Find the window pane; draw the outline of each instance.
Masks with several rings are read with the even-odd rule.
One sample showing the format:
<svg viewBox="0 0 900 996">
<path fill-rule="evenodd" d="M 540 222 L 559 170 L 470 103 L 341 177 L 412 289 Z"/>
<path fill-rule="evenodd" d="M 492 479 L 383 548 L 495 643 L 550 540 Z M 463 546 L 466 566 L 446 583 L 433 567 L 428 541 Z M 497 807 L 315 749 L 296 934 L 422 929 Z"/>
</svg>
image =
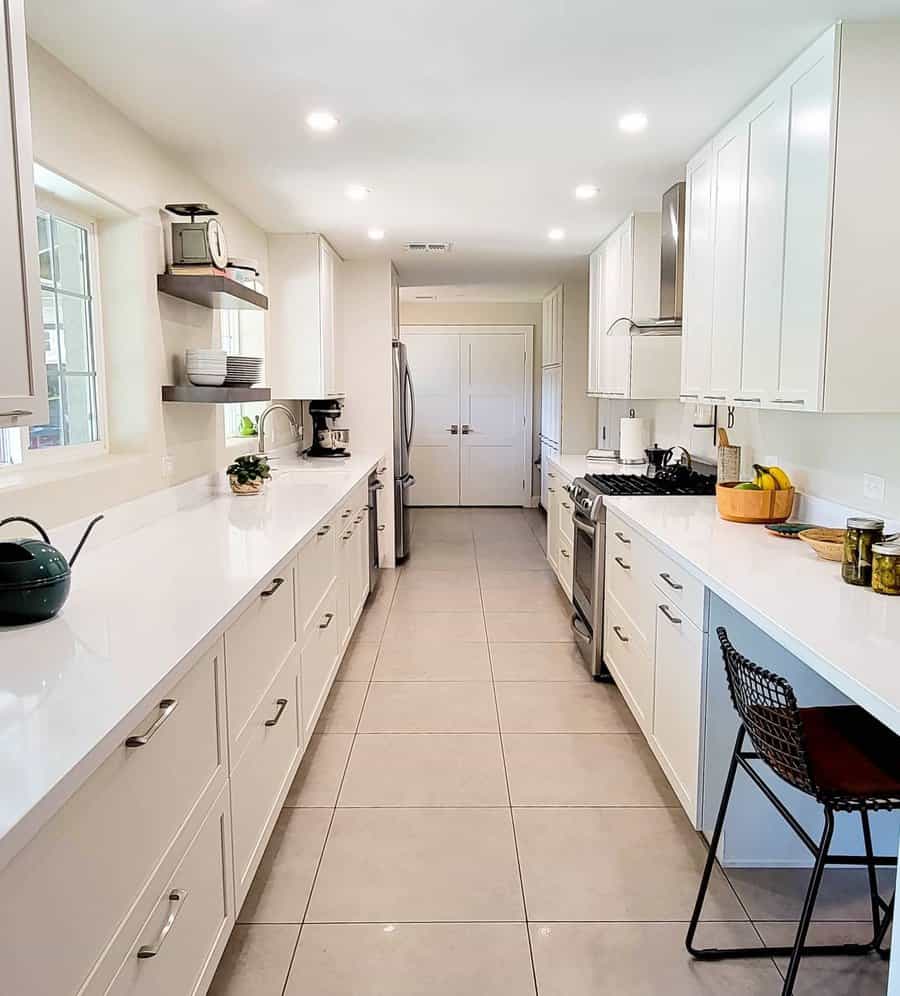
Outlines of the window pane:
<svg viewBox="0 0 900 996">
<path fill-rule="evenodd" d="M 52 227 L 55 239 L 55 250 L 56 284 L 59 289 L 80 294 L 88 294 L 86 251 L 86 231 L 79 226 L 54 218 L 52 222 Z"/>
<path fill-rule="evenodd" d="M 95 378 L 91 376 L 66 376 L 65 381 L 67 444 L 74 445 L 97 441 L 96 421 Z"/>
<path fill-rule="evenodd" d="M 61 386 L 59 373 L 55 370 L 48 369 L 48 398 L 50 417 L 46 425 L 31 427 L 29 431 L 29 449 L 42 449 L 64 445 L 64 436 L 62 416 L 63 405 L 61 395 Z"/>
<path fill-rule="evenodd" d="M 60 363 L 56 307 L 56 296 L 51 290 L 42 290 L 42 312 L 44 336 L 45 363 L 49 372 L 51 368 L 58 369 Z"/>
<path fill-rule="evenodd" d="M 94 368 L 89 305 L 86 299 L 57 294 L 63 356 L 62 363 L 67 372 L 92 372 Z"/>
<path fill-rule="evenodd" d="M 48 215 L 38 214 L 37 223 L 40 269 L 40 275 L 42 282 L 52 283 L 53 279 L 51 257 L 50 219 Z"/>
</svg>

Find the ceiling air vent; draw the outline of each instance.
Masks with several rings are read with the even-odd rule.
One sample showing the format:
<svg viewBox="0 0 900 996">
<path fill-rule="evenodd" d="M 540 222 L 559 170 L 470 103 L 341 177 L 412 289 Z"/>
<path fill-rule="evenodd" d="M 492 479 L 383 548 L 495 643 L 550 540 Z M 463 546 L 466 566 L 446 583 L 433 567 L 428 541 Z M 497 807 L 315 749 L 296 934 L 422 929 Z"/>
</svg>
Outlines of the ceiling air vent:
<svg viewBox="0 0 900 996">
<path fill-rule="evenodd" d="M 451 250 L 452 244 L 448 242 L 411 242 L 405 245 L 406 251 L 417 253 L 446 253 Z"/>
</svg>

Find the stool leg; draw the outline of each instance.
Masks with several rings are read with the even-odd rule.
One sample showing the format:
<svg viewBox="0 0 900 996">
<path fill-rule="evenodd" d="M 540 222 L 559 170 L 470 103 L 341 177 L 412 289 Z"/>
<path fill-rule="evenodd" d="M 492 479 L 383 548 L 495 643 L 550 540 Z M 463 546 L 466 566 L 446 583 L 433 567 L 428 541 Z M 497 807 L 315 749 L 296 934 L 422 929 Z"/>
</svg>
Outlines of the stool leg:
<svg viewBox="0 0 900 996">
<path fill-rule="evenodd" d="M 826 864 L 834 828 L 834 817 L 832 809 L 825 807 L 825 824 L 813 871 L 810 880 L 791 957 L 782 990 L 782 996 L 791 996 L 794 986 L 807 935 Z"/>
<path fill-rule="evenodd" d="M 686 947 L 689 953 L 696 958 L 711 957 L 715 956 L 715 950 L 696 949 L 693 943 L 709 884 L 716 860 L 716 855 L 738 766 L 738 756 L 742 747 L 745 733 L 743 724 L 741 724 L 738 733 L 712 837 L 711 837 L 705 866 L 686 938 Z"/>
<path fill-rule="evenodd" d="M 867 809 L 861 809 L 860 813 L 865 851 L 872 913 L 873 931 L 873 947 L 877 946 L 874 942 L 879 939 L 882 915 L 881 905 L 877 879 L 869 817 Z"/>
<path fill-rule="evenodd" d="M 890 948 L 883 948 L 882 945 L 893 917 L 895 898 L 895 895 L 891 900 L 884 915 L 879 929 L 875 937 L 873 944 L 874 948 L 883 959 L 889 958 L 891 953 Z"/>
</svg>

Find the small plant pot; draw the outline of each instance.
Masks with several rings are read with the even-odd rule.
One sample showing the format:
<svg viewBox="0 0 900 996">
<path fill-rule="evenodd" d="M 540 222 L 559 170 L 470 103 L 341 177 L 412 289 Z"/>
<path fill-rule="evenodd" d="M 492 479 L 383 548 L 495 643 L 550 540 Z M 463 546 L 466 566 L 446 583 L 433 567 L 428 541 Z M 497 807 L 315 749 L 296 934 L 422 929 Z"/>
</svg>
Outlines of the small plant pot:
<svg viewBox="0 0 900 996">
<path fill-rule="evenodd" d="M 262 492 L 265 481 L 262 479 L 251 480 L 245 483 L 241 483 L 235 475 L 229 475 L 229 481 L 232 492 L 236 495 L 255 495 Z"/>
</svg>

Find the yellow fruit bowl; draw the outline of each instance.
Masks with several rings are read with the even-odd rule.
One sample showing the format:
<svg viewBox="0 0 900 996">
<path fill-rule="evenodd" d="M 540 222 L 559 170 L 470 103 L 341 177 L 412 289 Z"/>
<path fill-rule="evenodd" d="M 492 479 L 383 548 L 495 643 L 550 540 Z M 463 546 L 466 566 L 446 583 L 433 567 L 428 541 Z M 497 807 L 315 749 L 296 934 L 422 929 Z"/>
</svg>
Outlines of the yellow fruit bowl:
<svg viewBox="0 0 900 996">
<path fill-rule="evenodd" d="M 794 487 L 781 490 L 759 490 L 737 489 L 738 482 L 717 484 L 716 493 L 718 511 L 721 518 L 728 521 L 755 524 L 783 523 L 790 518 L 793 508 L 795 493 Z"/>
</svg>

